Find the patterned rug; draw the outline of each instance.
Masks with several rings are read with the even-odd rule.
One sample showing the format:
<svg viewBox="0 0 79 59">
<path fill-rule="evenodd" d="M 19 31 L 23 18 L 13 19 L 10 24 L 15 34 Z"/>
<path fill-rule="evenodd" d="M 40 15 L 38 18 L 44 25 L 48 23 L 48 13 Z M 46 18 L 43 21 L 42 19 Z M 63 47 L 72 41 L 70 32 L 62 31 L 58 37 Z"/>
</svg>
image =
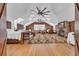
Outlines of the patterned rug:
<svg viewBox="0 0 79 59">
<path fill-rule="evenodd" d="M 52 43 L 64 43 L 65 41 L 65 39 L 57 36 L 56 34 L 44 34 L 38 33 L 40 34 L 36 34 L 33 38 L 32 36 L 30 40 L 25 40 L 25 43 L 34 44 L 39 44 Z"/>
</svg>

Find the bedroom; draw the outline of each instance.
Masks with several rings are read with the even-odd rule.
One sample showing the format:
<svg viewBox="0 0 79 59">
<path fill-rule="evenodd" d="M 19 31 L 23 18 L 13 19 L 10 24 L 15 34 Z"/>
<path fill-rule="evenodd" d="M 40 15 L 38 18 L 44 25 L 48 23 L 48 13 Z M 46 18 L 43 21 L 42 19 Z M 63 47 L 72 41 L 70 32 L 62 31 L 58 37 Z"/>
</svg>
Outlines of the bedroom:
<svg viewBox="0 0 79 59">
<path fill-rule="evenodd" d="M 52 3 L 42 3 L 44 4 L 38 3 L 36 4 L 32 3 L 26 4 L 28 3 L 24 4 L 20 3 L 19 4 L 15 3 L 13 4 L 9 3 L 6 5 L 7 9 L 7 19 L 6 23 L 7 27 L 7 55 L 33 55 L 31 56 L 36 55 L 43 56 L 43 55 L 47 56 L 46 55 L 52 56 L 51 55 L 55 56 L 54 55 L 58 56 L 56 55 L 75 55 L 75 46 L 74 31 L 75 17 L 74 14 L 75 16 L 74 8 L 75 10 L 74 4 L 70 3 L 68 4 L 67 2 L 66 4 L 62 3 L 63 4 L 55 3 L 56 4 Z M 65 51 L 67 52 L 64 52 Z"/>
</svg>

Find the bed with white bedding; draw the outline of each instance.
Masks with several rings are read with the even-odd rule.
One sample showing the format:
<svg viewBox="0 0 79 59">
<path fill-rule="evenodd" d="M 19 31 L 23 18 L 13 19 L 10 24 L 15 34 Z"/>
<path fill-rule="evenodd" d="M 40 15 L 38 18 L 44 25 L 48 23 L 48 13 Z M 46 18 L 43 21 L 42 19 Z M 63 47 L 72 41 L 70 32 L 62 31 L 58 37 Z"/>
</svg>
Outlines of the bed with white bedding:
<svg viewBox="0 0 79 59">
<path fill-rule="evenodd" d="M 74 32 L 69 32 L 68 35 L 67 39 L 67 43 L 74 45 L 75 45 L 75 41 Z"/>
<path fill-rule="evenodd" d="M 14 31 L 13 29 L 7 29 L 7 41 L 8 43 L 12 42 L 10 43 L 15 43 L 19 41 L 20 41 L 21 36 L 21 32 L 23 32 L 23 30 Z"/>
</svg>

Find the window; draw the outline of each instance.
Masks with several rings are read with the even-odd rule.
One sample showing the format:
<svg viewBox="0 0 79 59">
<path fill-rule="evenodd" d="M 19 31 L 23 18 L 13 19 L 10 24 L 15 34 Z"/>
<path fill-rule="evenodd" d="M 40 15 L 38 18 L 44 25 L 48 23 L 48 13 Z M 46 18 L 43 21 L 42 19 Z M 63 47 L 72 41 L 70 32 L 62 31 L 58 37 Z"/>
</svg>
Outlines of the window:
<svg viewBox="0 0 79 59">
<path fill-rule="evenodd" d="M 45 30 L 45 25 L 37 24 L 34 25 L 34 30 Z"/>
</svg>

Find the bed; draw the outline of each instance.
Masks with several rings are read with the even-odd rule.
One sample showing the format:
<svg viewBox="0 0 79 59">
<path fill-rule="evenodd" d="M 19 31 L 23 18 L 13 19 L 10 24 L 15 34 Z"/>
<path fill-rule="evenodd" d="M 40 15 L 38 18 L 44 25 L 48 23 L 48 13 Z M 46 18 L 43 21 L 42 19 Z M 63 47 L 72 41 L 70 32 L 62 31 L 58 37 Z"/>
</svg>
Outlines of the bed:
<svg viewBox="0 0 79 59">
<path fill-rule="evenodd" d="M 20 40 L 21 36 L 21 32 L 23 32 L 23 30 L 14 31 L 13 29 L 7 29 L 7 43 L 19 43 L 19 42 L 21 39 Z"/>
<path fill-rule="evenodd" d="M 75 45 L 75 41 L 74 32 L 69 32 L 68 35 L 67 39 L 67 43 L 74 45 Z"/>
</svg>

